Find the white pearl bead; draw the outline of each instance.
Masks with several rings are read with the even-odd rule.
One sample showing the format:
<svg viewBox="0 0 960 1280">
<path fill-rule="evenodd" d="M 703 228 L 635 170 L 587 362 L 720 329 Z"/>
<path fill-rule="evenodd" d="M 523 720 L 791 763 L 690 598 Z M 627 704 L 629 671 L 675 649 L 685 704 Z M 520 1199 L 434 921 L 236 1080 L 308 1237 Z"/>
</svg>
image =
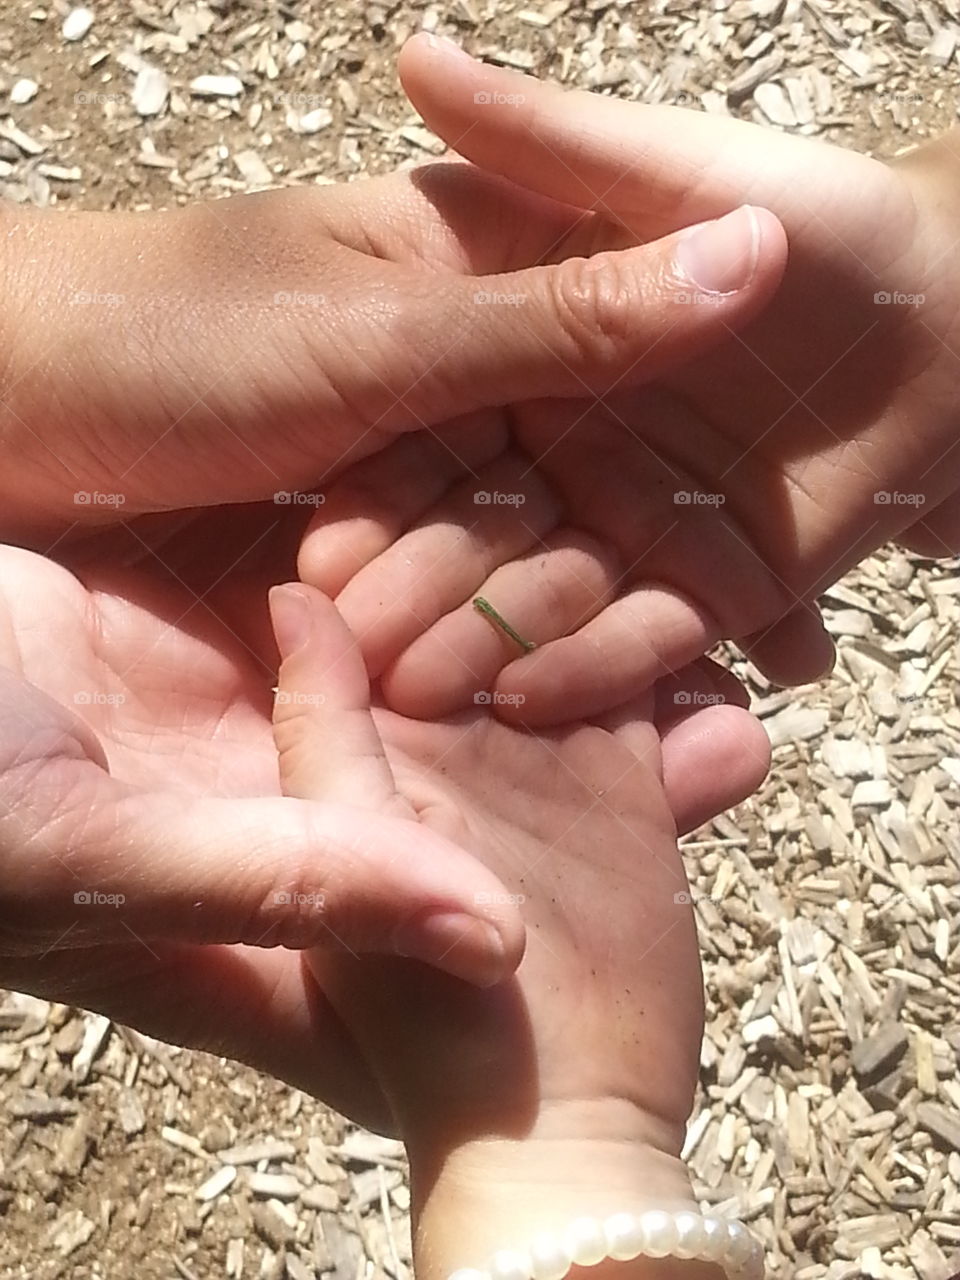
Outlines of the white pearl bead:
<svg viewBox="0 0 960 1280">
<path fill-rule="evenodd" d="M 763 1280 L 764 1272 L 764 1251 L 760 1241 L 752 1237 L 750 1252 L 742 1268 L 741 1273 L 745 1280 Z"/>
<path fill-rule="evenodd" d="M 642 1215 L 640 1221 L 646 1238 L 645 1253 L 654 1258 L 665 1257 L 671 1254 L 678 1244 L 677 1232 L 673 1216 L 661 1210 L 651 1210 Z"/>
<path fill-rule="evenodd" d="M 718 1262 L 725 1258 L 728 1244 L 728 1236 L 727 1223 L 721 1219 L 709 1216 L 705 1216 L 702 1220 L 704 1243 L 701 1256 L 704 1261 Z"/>
<path fill-rule="evenodd" d="M 570 1268 L 572 1259 L 560 1240 L 552 1234 L 545 1233 L 535 1238 L 531 1246 L 530 1252 L 533 1280 L 563 1280 Z"/>
<path fill-rule="evenodd" d="M 628 1213 L 619 1213 L 608 1218 L 604 1224 L 604 1230 L 609 1258 L 620 1261 L 630 1261 L 641 1255 L 644 1251 L 646 1240 L 640 1219 L 635 1215 Z"/>
<path fill-rule="evenodd" d="M 563 1242 L 573 1262 L 582 1266 L 595 1265 L 606 1256 L 606 1239 L 601 1222 L 596 1218 L 582 1217 L 571 1223 L 564 1233 Z"/>
<path fill-rule="evenodd" d="M 677 1230 L 678 1242 L 675 1252 L 677 1257 L 684 1259 L 700 1258 L 706 1242 L 706 1237 L 701 1216 L 695 1212 L 682 1211 L 674 1214 L 674 1224 Z"/>
<path fill-rule="evenodd" d="M 505 1249 L 497 1252 L 492 1259 L 491 1272 L 491 1280 L 532 1280 L 532 1266 L 529 1256 L 519 1251 Z"/>
<path fill-rule="evenodd" d="M 729 1222 L 727 1226 L 728 1237 L 727 1248 L 727 1258 L 734 1268 L 738 1270 L 743 1267 L 751 1253 L 752 1249 L 753 1238 L 741 1222 Z"/>
<path fill-rule="evenodd" d="M 489 1273 L 477 1269 L 463 1268 L 452 1273 L 447 1280 L 490 1280 Z"/>
</svg>

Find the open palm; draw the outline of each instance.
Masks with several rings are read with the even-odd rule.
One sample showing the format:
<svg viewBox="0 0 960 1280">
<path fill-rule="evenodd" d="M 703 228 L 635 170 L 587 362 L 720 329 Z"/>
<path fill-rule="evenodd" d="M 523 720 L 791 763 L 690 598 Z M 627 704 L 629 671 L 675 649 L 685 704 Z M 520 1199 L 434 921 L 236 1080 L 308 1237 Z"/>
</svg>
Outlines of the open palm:
<svg viewBox="0 0 960 1280">
<path fill-rule="evenodd" d="M 480 993 L 410 962 L 319 953 L 312 958 L 321 984 L 361 1047 L 415 1159 L 443 1160 L 451 1150 L 492 1135 L 533 1136 L 548 1117 L 555 1139 L 598 1138 L 578 1128 L 584 1103 L 619 1119 L 618 1139 L 628 1151 L 631 1139 L 660 1151 L 683 1186 L 678 1156 L 696 1082 L 703 1009 L 696 932 L 672 814 L 663 789 L 661 751 L 652 693 L 603 717 L 537 733 L 499 723 L 485 705 L 442 721 L 413 720 L 384 708 L 371 689 L 355 640 L 330 600 L 302 586 L 273 597 L 279 634 L 292 597 L 307 605 L 308 636 L 282 664 L 275 720 L 284 790 L 298 798 L 367 804 L 373 811 L 387 809 L 457 842 L 495 873 L 522 908 L 529 943 L 515 978 Z M 620 1189 L 626 1204 L 650 1189 L 628 1184 Z M 479 1197 L 499 1195 L 499 1185 L 479 1186 Z M 552 1210 L 562 1218 L 570 1212 L 560 1196 Z"/>
<path fill-rule="evenodd" d="M 271 723 L 277 656 L 266 605 L 268 585 L 291 572 L 298 527 L 271 507 L 212 514 L 206 526 L 206 554 L 194 524 L 179 536 L 165 529 L 161 558 L 126 531 L 146 563 L 117 569 L 100 544 L 74 550 L 75 573 L 38 555 L 9 548 L 0 551 L 0 791 L 5 815 L 0 833 L 0 984 L 101 1011 L 165 1039 L 228 1054 L 305 1088 L 369 1123 L 386 1125 L 386 1111 L 341 1025 L 300 960 L 304 946 L 389 947 L 391 931 L 435 901 L 468 910 L 479 887 L 494 896 L 500 885 L 450 844 L 426 842 L 417 826 L 341 806 L 303 805 L 283 797 Z M 328 886 L 324 917 L 296 907 L 320 886 Z"/>
<path fill-rule="evenodd" d="M 514 977 L 481 992 L 405 960 L 316 954 L 312 959 L 321 985 L 354 1037 L 392 1110 L 410 1155 L 417 1268 L 448 1275 L 455 1265 L 477 1265 L 495 1249 L 565 1225 L 578 1214 L 606 1215 L 627 1205 L 694 1208 L 689 1176 L 679 1157 L 697 1078 L 704 1001 L 693 912 L 662 777 L 662 759 L 652 691 L 609 714 L 536 733 L 499 722 L 485 705 L 443 720 L 411 719 L 385 708 L 370 684 L 358 646 L 333 602 L 302 584 L 273 593 L 272 602 L 278 637 L 284 634 L 289 609 L 299 618 L 297 646 L 284 656 L 275 721 L 284 790 L 294 796 L 385 808 L 457 842 L 494 872 L 523 913 L 529 943 Z M 753 1274 L 759 1274 L 759 1248 L 745 1239 Z M 692 1266 L 690 1275 L 713 1276 L 710 1266 Z M 756 728 L 747 712 L 726 710 Z"/>
</svg>

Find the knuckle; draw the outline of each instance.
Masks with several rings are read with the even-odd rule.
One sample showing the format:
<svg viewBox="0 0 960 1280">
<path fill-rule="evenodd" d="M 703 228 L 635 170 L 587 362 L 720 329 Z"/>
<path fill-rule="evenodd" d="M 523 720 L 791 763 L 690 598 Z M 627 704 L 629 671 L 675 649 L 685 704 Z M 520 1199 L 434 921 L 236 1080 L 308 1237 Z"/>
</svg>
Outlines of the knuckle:
<svg viewBox="0 0 960 1280">
<path fill-rule="evenodd" d="M 589 258 L 571 259 L 560 265 L 554 274 L 553 304 L 562 329 L 571 343 L 576 357 L 582 361 L 613 360 L 637 337 L 637 315 L 642 313 L 648 292 L 645 279 L 629 265 L 623 254 L 604 252 Z"/>
</svg>

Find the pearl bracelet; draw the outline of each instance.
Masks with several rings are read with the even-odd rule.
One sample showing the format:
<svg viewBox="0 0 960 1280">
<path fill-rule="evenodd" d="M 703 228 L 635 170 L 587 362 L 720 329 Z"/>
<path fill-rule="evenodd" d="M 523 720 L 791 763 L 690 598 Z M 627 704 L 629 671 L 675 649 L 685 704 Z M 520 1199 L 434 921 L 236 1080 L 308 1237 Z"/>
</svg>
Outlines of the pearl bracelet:
<svg viewBox="0 0 960 1280">
<path fill-rule="evenodd" d="M 639 1215 L 620 1212 L 602 1221 L 588 1216 L 575 1220 L 558 1236 L 549 1232 L 536 1237 L 528 1250 L 498 1250 L 487 1270 L 466 1268 L 455 1271 L 448 1280 L 563 1280 L 572 1265 L 591 1266 L 606 1258 L 628 1262 L 642 1255 L 652 1258 L 672 1257 L 714 1263 L 723 1269 L 730 1280 L 763 1280 L 763 1248 L 742 1223 L 685 1211 L 672 1213 L 653 1209 Z"/>
</svg>

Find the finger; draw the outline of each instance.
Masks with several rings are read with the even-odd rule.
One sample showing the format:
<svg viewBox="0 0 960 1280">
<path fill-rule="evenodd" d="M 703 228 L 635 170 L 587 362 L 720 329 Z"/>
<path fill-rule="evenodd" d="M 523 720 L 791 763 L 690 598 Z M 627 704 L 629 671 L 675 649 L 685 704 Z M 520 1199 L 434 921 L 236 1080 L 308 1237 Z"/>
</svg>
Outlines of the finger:
<svg viewBox="0 0 960 1280">
<path fill-rule="evenodd" d="M 375 678 L 405 648 L 444 615 L 470 600 L 498 564 L 524 554 L 556 523 L 561 507 L 526 455 L 513 451 L 498 456 L 489 466 L 455 486 L 418 523 L 351 580 L 337 598 L 337 605 L 358 639 L 368 671 Z"/>
<path fill-rule="evenodd" d="M 520 636 L 541 645 L 578 628 L 600 611 L 611 598 L 620 573 L 614 556 L 588 535 L 570 532 L 547 535 L 533 552 L 495 570 L 485 581 L 479 582 L 468 600 L 442 617 L 403 652 L 381 675 L 381 688 L 387 704 L 400 713 L 427 719 L 450 715 L 474 702 L 489 702 L 501 668 L 524 653 L 519 644 L 476 608 L 472 600 L 478 596 L 489 602 Z"/>
<path fill-rule="evenodd" d="M 664 732 L 661 745 L 664 789 L 680 834 L 690 831 L 750 796 L 762 783 L 769 769 L 770 743 L 760 721 L 742 708 L 726 705 L 701 707 L 673 722 Z"/>
<path fill-rule="evenodd" d="M 571 91 L 474 60 L 456 45 L 420 34 L 405 44 L 398 66 L 405 91 L 430 128 L 461 154 L 486 170 L 510 178 L 523 187 L 583 209 L 598 209 L 627 222 L 640 239 L 658 236 L 694 222 L 717 217 L 744 202 L 796 211 L 799 229 L 811 214 L 803 199 L 804 173 L 815 173 L 819 185 L 827 176 L 831 160 L 824 148 L 740 121 L 674 107 L 634 104 L 594 93 Z M 877 167 L 864 159 L 864 169 Z"/>
<path fill-rule="evenodd" d="M 299 548 L 298 576 L 334 600 L 353 576 L 380 554 L 386 551 L 446 493 L 450 485 L 466 475 L 476 473 L 501 452 L 506 442 L 506 424 L 499 414 L 487 411 L 454 420 L 435 432 L 421 432 L 401 437 L 381 453 L 354 465 L 325 492 L 323 503 L 307 529 Z"/>
<path fill-rule="evenodd" d="M 281 788 L 286 796 L 343 803 L 411 819 L 416 815 L 398 794 L 389 764 L 371 713 L 369 681 L 357 643 L 334 605 L 317 591 L 304 585 L 277 586 L 269 593 L 271 616 L 282 659 L 273 716 L 275 740 L 279 751 Z"/>
<path fill-rule="evenodd" d="M 371 425 L 382 431 L 405 431 L 477 409 L 547 397 L 572 397 L 606 391 L 628 376 L 633 385 L 660 376 L 715 344 L 756 316 L 773 296 L 786 264 L 786 240 L 778 220 L 765 210 L 743 207 L 723 218 L 649 244 L 499 275 L 430 277 L 427 289 L 422 274 L 399 271 L 390 292 L 403 291 L 404 304 L 370 359 L 345 375 L 345 399 L 365 404 Z M 397 345 L 403 350 L 402 376 L 398 376 Z M 351 325 L 342 321 L 340 342 Z M 689 305 L 692 298 L 710 305 Z"/>
<path fill-rule="evenodd" d="M 738 640 L 738 645 L 760 671 L 772 682 L 785 687 L 792 687 L 820 679 L 832 670 L 836 654 L 834 643 L 815 604 L 803 604 L 796 607 L 762 631 Z"/>
<path fill-rule="evenodd" d="M 306 800 L 347 802 L 377 818 L 394 814 L 412 836 L 430 829 L 418 823 L 415 808 L 398 793 L 377 726 L 371 712 L 369 682 L 360 649 L 335 605 L 315 589 L 299 584 L 274 589 L 269 600 L 282 661 L 274 719 L 282 788 Z M 446 905 L 437 900 L 394 924 L 390 935 L 393 951 L 431 963 L 478 985 L 488 985 L 506 976 L 519 963 L 524 937 L 517 912 L 512 910 L 495 923 L 467 906 L 460 875 L 476 881 L 480 877 L 500 885 L 486 869 L 475 863 L 473 877 L 467 870 L 473 861 L 458 849 L 459 872 L 449 859 L 437 872 L 449 874 L 459 891 Z M 403 856 L 399 853 L 395 873 L 403 874 Z M 474 886 L 474 903 L 484 891 Z"/>
<path fill-rule="evenodd" d="M 366 1127 L 388 1133 L 393 1127 L 391 1113 L 353 1040 L 321 992 L 300 956 L 281 949 L 269 952 L 241 947 L 191 946 L 154 941 L 144 946 L 128 937 L 127 942 L 81 950 L 51 950 L 42 956 L 0 964 L 0 980 L 6 987 L 97 1012 L 162 1041 L 232 1058 L 315 1096 Z M 171 998 L 171 992 L 190 991 L 189 1000 Z"/>
<path fill-rule="evenodd" d="M 718 664 L 704 658 L 664 679 L 629 703 L 597 716 L 597 723 L 611 733 L 661 779 L 668 804 L 681 835 L 749 796 L 761 783 L 769 768 L 770 744 L 761 723 L 738 705 L 746 696 L 738 680 Z"/>
<path fill-rule="evenodd" d="M 705 612 L 681 594 L 664 586 L 646 585 L 621 596 L 575 633 L 548 643 L 505 667 L 496 682 L 497 712 L 503 718 L 537 726 L 593 717 L 634 697 L 658 679 L 691 663 L 720 640 L 718 625 Z"/>
<path fill-rule="evenodd" d="M 675 673 L 662 677 L 655 685 L 656 708 L 655 714 L 658 727 L 663 734 L 674 722 L 689 716 L 695 710 L 715 706 L 730 705 L 748 709 L 750 699 L 747 690 L 732 673 L 708 658 L 702 657 Z"/>
<path fill-rule="evenodd" d="M 235 800 L 139 792 L 109 775 L 87 749 L 66 709 L 7 670 L 0 675 L 0 955 L 34 955 L 52 946 L 77 947 L 136 939 L 148 946 L 151 939 L 306 948 L 320 945 L 395 954 L 398 946 L 471 981 L 494 982 L 515 968 L 522 950 L 522 927 L 498 880 L 455 845 L 419 824 L 341 804 L 322 804 L 281 797 Z M 449 938 L 451 917 L 470 929 L 472 941 L 442 961 L 437 936 Z"/>
</svg>

